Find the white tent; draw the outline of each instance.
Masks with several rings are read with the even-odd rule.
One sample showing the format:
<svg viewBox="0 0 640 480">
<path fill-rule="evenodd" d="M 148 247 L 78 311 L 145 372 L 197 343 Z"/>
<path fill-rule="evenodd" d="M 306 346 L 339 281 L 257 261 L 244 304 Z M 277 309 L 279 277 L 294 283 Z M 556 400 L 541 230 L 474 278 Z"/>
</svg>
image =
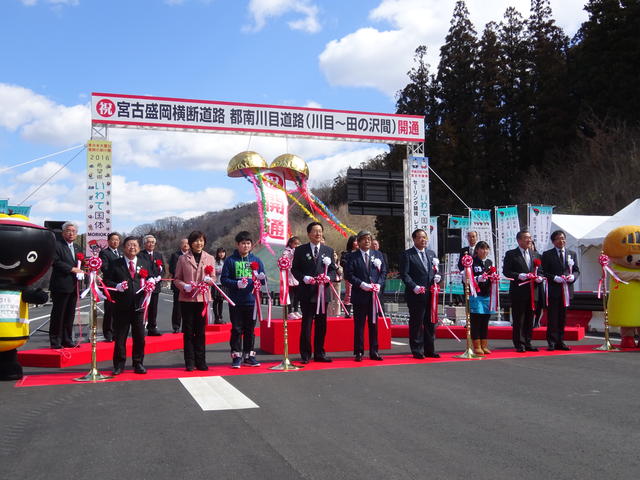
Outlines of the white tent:
<svg viewBox="0 0 640 480">
<path fill-rule="evenodd" d="M 605 236 L 612 230 L 618 227 L 628 225 L 636 225 L 640 224 L 640 199 L 636 199 L 621 210 L 583 235 L 579 243 L 584 246 L 596 246 L 601 245 Z"/>
</svg>

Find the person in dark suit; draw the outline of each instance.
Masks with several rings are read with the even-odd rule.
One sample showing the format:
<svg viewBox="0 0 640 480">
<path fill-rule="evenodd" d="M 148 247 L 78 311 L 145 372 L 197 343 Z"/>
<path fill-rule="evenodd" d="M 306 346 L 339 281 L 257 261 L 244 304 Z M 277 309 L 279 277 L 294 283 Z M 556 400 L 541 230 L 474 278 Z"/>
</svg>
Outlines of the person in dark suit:
<svg viewBox="0 0 640 480">
<path fill-rule="evenodd" d="M 150 272 L 151 266 L 145 258 L 138 255 L 140 250 L 138 238 L 131 236 L 124 239 L 124 257 L 112 261 L 104 277 L 105 284 L 109 287 L 117 289 L 111 294 L 114 301 L 113 309 L 114 315 L 114 328 L 115 342 L 113 354 L 113 375 L 118 375 L 123 372 L 126 361 L 126 341 L 131 327 L 133 343 L 132 358 L 134 373 L 145 374 L 147 369 L 143 366 L 145 342 L 143 311 L 141 305 L 144 298 L 144 291 L 137 293 L 143 285 L 140 270 L 145 269 Z M 155 281 L 150 273 L 148 273 L 148 281 Z"/>
<path fill-rule="evenodd" d="M 152 235 L 145 235 L 143 239 L 144 250 L 140 251 L 139 255 L 146 260 L 150 264 L 149 276 L 157 280 L 155 292 L 152 294 L 148 310 L 147 325 L 147 334 L 150 336 L 162 336 L 157 327 L 157 319 L 159 295 L 162 287 L 160 280 L 164 271 L 164 260 L 162 254 L 156 250 L 156 238 Z"/>
<path fill-rule="evenodd" d="M 554 247 L 544 252 L 542 256 L 542 267 L 548 282 L 547 332 L 548 349 L 552 351 L 556 349 L 561 350 L 571 350 L 564 342 L 564 333 L 566 318 L 566 310 L 563 293 L 565 282 L 568 287 L 569 299 L 573 298 L 573 285 L 580 273 L 576 260 L 576 253 L 566 249 L 566 236 L 564 231 L 558 230 L 551 233 L 551 240 Z"/>
<path fill-rule="evenodd" d="M 56 349 L 75 346 L 72 339 L 72 333 L 79 285 L 78 282 L 83 280 L 84 276 L 83 270 L 77 266 L 77 254 L 82 251 L 74 242 L 77 237 L 78 226 L 72 222 L 65 222 L 62 226 L 62 239 L 56 242 L 49 288 L 53 305 L 50 316 L 50 326 L 49 335 L 51 348 Z"/>
<path fill-rule="evenodd" d="M 478 233 L 475 231 L 468 231 L 467 234 L 468 245 L 464 247 L 460 250 L 458 264 L 458 268 L 460 272 L 464 272 L 464 268 L 461 262 L 463 256 L 467 254 L 473 257 L 475 252 L 476 245 L 478 241 Z"/>
<path fill-rule="evenodd" d="M 108 235 L 107 241 L 109 246 L 100 251 L 99 256 L 102 261 L 102 265 L 101 270 L 103 274 L 107 271 L 111 262 L 123 256 L 118 248 L 120 244 L 120 234 L 113 232 Z M 103 304 L 104 311 L 102 329 L 104 338 L 106 342 L 113 342 L 113 322 L 112 303 L 105 300 Z"/>
<path fill-rule="evenodd" d="M 405 287 L 405 297 L 409 311 L 409 334 L 410 348 L 414 358 L 421 359 L 426 357 L 433 358 L 440 358 L 439 354 L 435 352 L 435 325 L 431 320 L 431 292 L 430 287 L 435 283 L 439 283 L 441 279 L 432 262 L 436 256 L 435 252 L 426 248 L 428 243 L 428 233 L 422 229 L 417 229 L 412 234 L 414 246 L 404 251 L 400 261 L 400 274 Z"/>
<path fill-rule="evenodd" d="M 365 322 L 368 326 L 369 336 L 369 356 L 371 360 L 382 361 L 383 357 L 378 354 L 377 313 L 374 318 L 373 290 L 377 290 L 380 294 L 386 278 L 388 267 L 381 252 L 371 249 L 372 237 L 369 231 L 363 230 L 358 233 L 357 238 L 359 249 L 349 254 L 346 261 L 345 278 L 353 285 L 352 296 L 354 327 L 354 349 L 355 361 L 361 362 L 364 352 L 364 334 Z"/>
<path fill-rule="evenodd" d="M 333 261 L 333 249 L 322 244 L 323 234 L 323 226 L 318 222 L 311 222 L 307 227 L 309 242 L 299 246 L 295 249 L 291 272 L 300 284 L 298 293 L 301 299 L 302 323 L 300 338 L 300 345 L 301 363 L 308 364 L 313 353 L 314 362 L 331 362 L 324 349 L 324 343 L 327 326 L 327 305 L 331 298 L 330 286 L 327 282 L 324 288 L 324 314 L 321 307 L 320 313 L 316 315 L 318 290 L 316 283 L 316 278 L 325 271 L 324 259 L 327 258 L 330 262 L 328 266 L 328 277 L 334 282 L 336 278 L 336 266 Z M 311 331 L 315 320 L 313 352 L 311 344 Z"/>
<path fill-rule="evenodd" d="M 181 309 L 179 301 L 179 297 L 180 291 L 173 281 L 171 284 L 171 289 L 173 293 L 173 299 L 172 316 L 171 318 L 173 333 L 178 333 L 181 327 L 182 322 Z M 189 245 L 187 237 L 180 240 L 180 246 L 178 250 L 171 254 L 168 267 L 171 278 L 175 278 L 176 268 L 179 258 L 189 252 Z"/>
<path fill-rule="evenodd" d="M 512 335 L 512 341 L 517 352 L 536 351 L 539 350 L 531 345 L 534 310 L 531 306 L 532 304 L 530 284 L 519 285 L 528 279 L 528 274 L 535 272 L 535 260 L 541 261 L 539 254 L 531 250 L 531 234 L 525 230 L 520 230 L 516 236 L 518 247 L 506 252 L 503 263 L 503 275 L 511 279 L 509 293 L 511 304 L 511 313 L 513 330 Z M 538 284 L 542 282 L 542 269 L 538 269 L 538 276 L 534 282 L 533 300 L 534 306 L 538 296 L 537 294 Z"/>
</svg>

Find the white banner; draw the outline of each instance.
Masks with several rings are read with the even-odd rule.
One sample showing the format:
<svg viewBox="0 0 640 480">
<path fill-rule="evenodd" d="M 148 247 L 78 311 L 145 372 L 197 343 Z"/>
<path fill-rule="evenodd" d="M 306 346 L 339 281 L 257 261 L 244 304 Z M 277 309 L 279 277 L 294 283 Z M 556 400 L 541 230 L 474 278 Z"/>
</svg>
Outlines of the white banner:
<svg viewBox="0 0 640 480">
<path fill-rule="evenodd" d="M 438 255 L 438 216 L 430 216 L 429 235 L 429 240 L 428 247 L 432 250 Z"/>
<path fill-rule="evenodd" d="M 86 207 L 87 223 L 86 246 L 86 255 L 90 256 L 107 247 L 107 237 L 111 230 L 112 209 L 111 202 L 112 180 L 111 142 L 102 140 L 88 140 L 87 145 L 87 202 Z"/>
<path fill-rule="evenodd" d="M 424 141 L 424 116 L 360 112 L 297 107 L 248 104 L 199 100 L 100 93 L 92 93 L 92 123 L 120 127 L 131 127 L 176 130 L 194 130 L 221 133 L 248 134 L 258 134 L 359 141 L 396 144 L 419 143 Z"/>
<path fill-rule="evenodd" d="M 550 239 L 552 219 L 553 207 L 554 206 L 530 205 L 528 207 L 528 221 L 529 231 L 535 244 L 537 251 L 541 254 L 550 247 L 551 243 Z"/>
<path fill-rule="evenodd" d="M 502 273 L 502 268 L 504 256 L 507 251 L 518 247 L 516 236 L 520 229 L 520 224 L 518 214 L 517 206 L 509 206 L 507 207 L 495 207 L 497 241 L 496 250 L 496 267 L 499 273 Z M 509 281 L 505 280 L 500 283 L 501 290 L 508 290 L 509 286 Z"/>
<path fill-rule="evenodd" d="M 430 204 L 428 159 L 425 157 L 418 157 L 412 156 L 407 159 L 406 163 L 408 183 L 405 187 L 405 243 L 409 248 L 413 243 L 411 237 L 411 233 L 419 228 L 426 232 L 430 232 Z"/>
<path fill-rule="evenodd" d="M 495 266 L 495 258 L 492 223 L 491 212 L 490 210 L 485 210 L 471 209 L 469 216 L 469 227 L 468 231 L 476 231 L 478 235 L 477 241 L 486 241 L 490 248 L 488 257 Z M 468 244 L 468 238 L 466 243 Z"/>
<path fill-rule="evenodd" d="M 288 233 L 288 203 L 285 191 L 276 187 L 272 186 L 269 182 L 276 184 L 283 188 L 285 187 L 285 181 L 282 174 L 271 170 L 261 172 L 262 177 L 269 181 L 263 183 L 263 190 L 265 198 L 264 214 L 266 219 L 266 230 L 265 241 L 272 245 L 286 245 Z"/>
</svg>

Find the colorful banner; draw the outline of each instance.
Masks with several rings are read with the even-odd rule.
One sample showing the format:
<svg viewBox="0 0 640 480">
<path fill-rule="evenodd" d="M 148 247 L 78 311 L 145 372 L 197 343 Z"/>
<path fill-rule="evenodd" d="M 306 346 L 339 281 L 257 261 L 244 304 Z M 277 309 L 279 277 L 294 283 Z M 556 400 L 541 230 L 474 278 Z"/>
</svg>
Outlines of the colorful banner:
<svg viewBox="0 0 640 480">
<path fill-rule="evenodd" d="M 438 250 L 438 216 L 430 216 L 429 233 L 429 240 L 428 247 L 432 250 L 438 255 L 439 251 Z"/>
<path fill-rule="evenodd" d="M 469 216 L 469 227 L 468 231 L 476 231 L 478 235 L 478 241 L 484 241 L 488 243 L 490 249 L 488 257 L 495 266 L 495 258 L 491 210 L 487 210 L 471 209 Z M 468 244 L 468 239 L 466 243 Z"/>
<path fill-rule="evenodd" d="M 464 294 L 464 290 L 462 282 L 462 274 L 458 267 L 459 253 L 450 253 L 448 257 L 447 273 L 445 281 L 445 293 Z M 448 223 L 448 228 L 453 229 L 461 229 L 462 241 L 462 246 L 468 246 L 467 232 L 469 231 L 469 217 L 449 216 Z"/>
<path fill-rule="evenodd" d="M 286 245 L 288 232 L 288 204 L 284 177 L 280 173 L 270 170 L 262 171 L 261 175 L 269 181 L 263 183 L 263 190 L 265 199 L 264 214 L 266 218 L 266 234 L 264 240 L 271 245 Z M 282 189 L 273 186 L 272 184 L 279 185 Z"/>
<path fill-rule="evenodd" d="M 248 104 L 199 100 L 102 93 L 92 93 L 92 123 L 120 127 L 153 128 L 167 130 L 216 131 L 220 133 L 277 135 L 281 136 L 364 141 L 396 144 L 419 143 L 424 142 L 424 116 L 360 112 L 299 107 Z"/>
<path fill-rule="evenodd" d="M 551 246 L 550 236 L 552 220 L 553 206 L 529 205 L 528 208 L 528 227 L 537 251 L 541 254 Z"/>
<path fill-rule="evenodd" d="M 407 194 L 408 202 L 405 198 L 405 231 L 406 229 L 405 241 L 408 245 L 412 245 L 411 237 L 411 233 L 417 229 L 422 229 L 427 232 L 430 232 L 430 206 L 429 173 L 428 158 L 412 156 L 407 159 L 406 167 L 407 169 L 408 187 L 404 187 Z"/>
<path fill-rule="evenodd" d="M 8 206 L 8 200 L 4 200 L 0 199 L 0 213 L 6 213 L 6 210 Z"/>
<path fill-rule="evenodd" d="M 19 205 L 17 206 L 8 204 L 8 201 L 4 200 L 0 200 L 0 214 L 12 215 L 16 215 L 24 217 L 28 219 L 30 215 L 31 206 L 23 206 Z"/>
<path fill-rule="evenodd" d="M 520 229 L 520 225 L 517 206 L 509 206 L 505 207 L 495 207 L 497 241 L 496 250 L 496 268 L 501 275 L 503 261 L 506 251 L 516 248 L 518 246 L 516 236 Z M 509 287 L 509 280 L 500 280 L 500 291 L 508 291 Z"/>
<path fill-rule="evenodd" d="M 87 145 L 87 216 L 86 255 L 91 256 L 94 252 L 98 252 L 107 246 L 107 236 L 112 230 L 112 208 L 111 203 L 112 177 L 111 142 L 103 140 L 88 140 Z"/>
</svg>

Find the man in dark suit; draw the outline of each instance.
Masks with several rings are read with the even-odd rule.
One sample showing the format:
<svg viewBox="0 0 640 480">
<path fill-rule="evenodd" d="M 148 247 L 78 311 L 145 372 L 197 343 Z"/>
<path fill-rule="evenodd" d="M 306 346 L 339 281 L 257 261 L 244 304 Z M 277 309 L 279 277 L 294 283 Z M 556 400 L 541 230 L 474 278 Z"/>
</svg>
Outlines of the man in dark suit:
<svg viewBox="0 0 640 480">
<path fill-rule="evenodd" d="M 435 283 L 439 283 L 441 279 L 433 264 L 433 260 L 436 256 L 435 252 L 426 248 L 428 243 L 428 236 L 426 231 L 422 229 L 417 229 L 412 234 L 414 246 L 404 251 L 400 261 L 400 274 L 405 287 L 405 297 L 409 311 L 409 334 L 410 348 L 414 358 L 421 359 L 428 358 L 440 358 L 439 354 L 435 352 L 434 342 L 436 325 L 431 320 L 431 286 Z"/>
<path fill-rule="evenodd" d="M 123 372 L 126 361 L 126 341 L 131 327 L 133 341 L 132 358 L 135 373 L 143 374 L 147 372 L 143 365 L 145 341 L 143 313 L 141 305 L 145 292 L 136 293 L 142 286 L 141 268 L 150 271 L 151 266 L 146 259 L 138 255 L 140 247 L 137 238 L 131 236 L 124 239 L 124 256 L 110 263 L 109 268 L 104 277 L 105 283 L 108 287 L 115 288 L 112 297 L 115 302 L 113 306 L 115 343 L 113 355 L 114 375 L 118 375 Z M 150 272 L 148 279 L 152 278 Z"/>
<path fill-rule="evenodd" d="M 503 275 L 511 279 L 509 293 L 511 303 L 512 331 L 512 341 L 517 352 L 536 351 L 539 350 L 531 345 L 534 311 L 532 307 L 531 288 L 530 283 L 519 285 L 529 278 L 529 274 L 534 272 L 536 260 L 540 261 L 540 255 L 531 249 L 532 243 L 531 234 L 525 230 L 520 230 L 516 236 L 518 247 L 506 252 L 503 263 Z M 542 269 L 538 269 L 538 275 L 534 280 L 533 298 L 534 306 L 538 297 L 537 292 L 538 284 L 542 282 Z"/>
<path fill-rule="evenodd" d="M 364 230 L 358 233 L 357 238 L 359 249 L 349 253 L 346 260 L 345 279 L 353 285 L 352 295 L 351 299 L 354 311 L 353 315 L 354 321 L 354 349 L 355 361 L 361 362 L 364 352 L 364 332 L 365 322 L 368 326 L 369 336 L 369 353 L 370 359 L 380 361 L 384 359 L 378 354 L 377 319 L 377 313 L 374 317 L 373 291 L 377 291 L 380 295 L 385 281 L 388 267 L 381 252 L 371 249 L 372 237 L 369 231 Z"/>
<path fill-rule="evenodd" d="M 336 280 L 336 266 L 333 262 L 333 249 L 322 244 L 323 236 L 323 226 L 318 222 L 311 222 L 307 227 L 309 243 L 298 246 L 295 250 L 291 270 L 293 275 L 299 283 L 299 295 L 301 300 L 302 320 L 300 339 L 300 345 L 301 363 L 308 364 L 313 353 L 314 362 L 331 362 L 324 349 L 324 343 L 327 326 L 327 305 L 331 298 L 330 286 L 327 282 L 324 287 L 324 305 L 320 308 L 320 313 L 316 314 L 317 306 L 318 288 L 316 281 L 319 275 L 324 274 L 325 268 L 325 257 L 329 263 L 327 274 L 332 282 Z M 315 320 L 313 352 L 311 345 L 311 331 Z"/>
<path fill-rule="evenodd" d="M 72 333 L 75 314 L 78 290 L 78 282 L 84 279 L 83 270 L 77 266 L 77 254 L 82 251 L 74 242 L 77 237 L 78 226 L 72 222 L 65 222 L 62 227 L 62 240 L 56 240 L 56 244 L 49 287 L 53 304 L 50 316 L 50 326 L 49 335 L 51 348 L 56 349 L 75 346 L 72 339 Z"/>
<path fill-rule="evenodd" d="M 100 251 L 99 256 L 102 261 L 102 266 L 101 268 L 103 275 L 109 268 L 110 263 L 123 256 L 118 248 L 120 244 L 120 234 L 113 232 L 108 235 L 107 241 L 109 246 Z M 104 311 L 102 329 L 105 341 L 109 342 L 113 342 L 113 321 L 112 302 L 105 301 L 103 304 Z"/>
<path fill-rule="evenodd" d="M 580 273 L 576 260 L 575 252 L 566 249 L 566 235 L 561 229 L 551 233 L 551 240 L 554 247 L 544 252 L 542 256 L 542 267 L 548 282 L 547 332 L 548 349 L 552 351 L 556 349 L 561 350 L 571 350 L 564 342 L 564 333 L 567 307 L 565 305 L 563 291 L 566 283 L 569 297 L 567 304 L 573 296 L 573 285 Z"/>
<path fill-rule="evenodd" d="M 180 303 L 179 302 L 179 296 L 180 290 L 175 286 L 174 282 L 171 282 L 171 287 L 173 294 L 172 319 L 171 317 L 173 333 L 178 333 L 181 327 L 182 320 Z M 178 250 L 171 254 L 168 267 L 171 278 L 175 277 L 175 274 L 177 263 L 180 257 L 190 251 L 188 240 L 186 237 L 180 240 L 180 246 Z"/>
<path fill-rule="evenodd" d="M 478 233 L 475 231 L 468 231 L 467 234 L 468 246 L 463 247 L 460 251 L 459 255 L 458 266 L 459 271 L 462 272 L 465 270 L 461 262 L 463 256 L 467 254 L 473 257 L 476 244 L 478 240 Z"/>
<path fill-rule="evenodd" d="M 148 309 L 147 326 L 147 334 L 150 336 L 162 336 L 157 327 L 157 317 L 159 297 L 162 282 L 160 280 L 164 271 L 164 260 L 161 253 L 156 250 L 156 238 L 152 235 L 145 235 L 143 239 L 144 249 L 138 254 L 150 264 L 149 277 L 157 279 L 156 288 L 151 297 Z"/>
</svg>

